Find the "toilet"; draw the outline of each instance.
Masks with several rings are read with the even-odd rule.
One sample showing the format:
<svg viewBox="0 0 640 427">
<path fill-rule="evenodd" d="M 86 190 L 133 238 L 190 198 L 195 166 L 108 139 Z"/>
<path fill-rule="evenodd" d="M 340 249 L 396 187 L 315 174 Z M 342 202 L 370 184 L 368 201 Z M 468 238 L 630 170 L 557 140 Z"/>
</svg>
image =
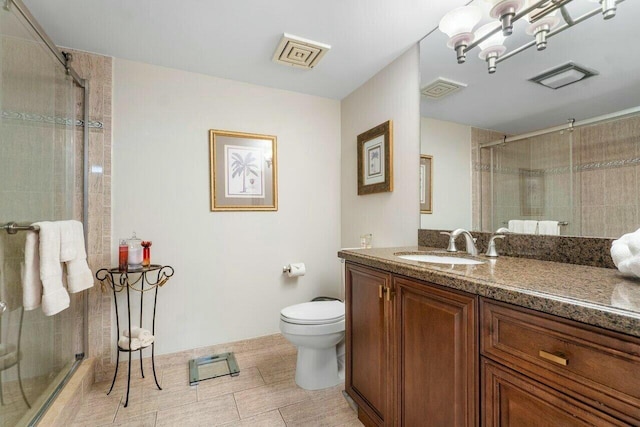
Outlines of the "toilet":
<svg viewBox="0 0 640 427">
<path fill-rule="evenodd" d="M 309 390 L 316 390 L 334 386 L 344 381 L 344 346 L 345 324 L 345 307 L 343 301 L 313 301 L 290 306 L 281 310 L 280 321 L 280 329 L 284 337 L 298 348 L 295 381 L 300 387 Z"/>
</svg>

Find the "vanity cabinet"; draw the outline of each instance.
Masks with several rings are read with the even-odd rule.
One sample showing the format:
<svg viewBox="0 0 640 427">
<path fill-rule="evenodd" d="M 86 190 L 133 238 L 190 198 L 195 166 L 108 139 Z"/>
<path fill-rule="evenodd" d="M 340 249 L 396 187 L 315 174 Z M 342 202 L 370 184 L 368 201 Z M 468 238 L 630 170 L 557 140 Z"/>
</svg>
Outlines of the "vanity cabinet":
<svg viewBox="0 0 640 427">
<path fill-rule="evenodd" d="M 483 426 L 531 426 L 636 425 L 640 425 L 640 340 L 632 337 L 483 298 L 481 302 L 481 344 L 483 387 Z"/>
<path fill-rule="evenodd" d="M 392 317 L 391 290 L 392 283 L 390 274 L 372 269 L 361 267 L 347 263 L 345 288 L 346 336 L 346 372 L 345 387 L 348 394 L 358 405 L 358 417 L 366 426 L 393 426 L 394 393 L 393 384 L 393 364 L 391 347 Z"/>
<path fill-rule="evenodd" d="M 478 391 L 477 297 L 370 268 L 347 262 L 346 273 L 346 327 L 347 365 L 346 390 L 359 406 L 359 418 L 365 425 L 388 426 L 478 426 Z"/>
</svg>

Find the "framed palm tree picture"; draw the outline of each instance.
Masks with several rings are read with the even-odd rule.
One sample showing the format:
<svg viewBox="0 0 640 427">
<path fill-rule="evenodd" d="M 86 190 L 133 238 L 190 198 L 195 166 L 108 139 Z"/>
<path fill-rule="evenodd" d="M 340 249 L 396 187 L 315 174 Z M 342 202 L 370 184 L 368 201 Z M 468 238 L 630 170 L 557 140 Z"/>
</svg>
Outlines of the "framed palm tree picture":
<svg viewBox="0 0 640 427">
<path fill-rule="evenodd" d="M 363 195 L 382 192 L 389 192 L 393 191 L 393 156 L 392 152 L 393 148 L 393 130 L 392 121 L 389 120 L 357 136 L 357 145 L 358 195 Z"/>
<path fill-rule="evenodd" d="M 220 130 L 210 130 L 210 165 L 211 211 L 277 211 L 277 162 L 276 137 L 272 136 Z"/>
</svg>

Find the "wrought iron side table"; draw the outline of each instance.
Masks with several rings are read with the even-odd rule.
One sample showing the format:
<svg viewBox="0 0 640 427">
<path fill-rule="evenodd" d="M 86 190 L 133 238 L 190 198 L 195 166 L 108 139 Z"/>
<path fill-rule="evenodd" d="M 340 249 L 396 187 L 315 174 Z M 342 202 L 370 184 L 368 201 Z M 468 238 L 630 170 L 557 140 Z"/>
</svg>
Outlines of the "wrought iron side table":
<svg viewBox="0 0 640 427">
<path fill-rule="evenodd" d="M 150 346 L 152 367 L 155 383 L 159 390 L 162 390 L 156 375 L 154 355 L 155 337 L 155 323 L 158 289 L 164 285 L 174 273 L 173 267 L 153 264 L 148 267 L 144 267 L 137 269 L 130 269 L 126 271 L 121 271 L 117 268 L 104 268 L 96 271 L 96 278 L 100 281 L 103 292 L 108 292 L 109 287 L 113 291 L 116 320 L 116 343 L 118 340 L 120 332 L 120 318 L 118 310 L 117 297 L 118 293 L 126 292 L 127 306 L 127 330 L 132 331 L 131 304 L 131 291 L 138 292 L 140 296 L 140 308 L 138 325 L 141 329 L 143 325 L 143 305 L 145 292 L 154 291 L 153 315 L 151 319 L 152 325 L 151 332 L 154 337 L 153 342 L 149 345 L 133 350 L 129 348 L 124 348 L 117 344 L 117 352 L 116 367 L 111 386 L 107 394 L 108 396 L 113 389 L 116 380 L 119 364 L 120 352 L 128 353 L 127 391 L 124 407 L 128 407 L 131 371 L 131 354 L 139 350 L 141 375 L 144 379 L 144 373 L 142 359 L 142 350 Z"/>
</svg>

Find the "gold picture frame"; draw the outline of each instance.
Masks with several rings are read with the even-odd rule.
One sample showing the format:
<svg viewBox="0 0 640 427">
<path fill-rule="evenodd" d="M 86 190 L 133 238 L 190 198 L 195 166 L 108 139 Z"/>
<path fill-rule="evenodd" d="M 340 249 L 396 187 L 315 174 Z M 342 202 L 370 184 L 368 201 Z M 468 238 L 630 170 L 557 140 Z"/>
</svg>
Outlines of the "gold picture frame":
<svg viewBox="0 0 640 427">
<path fill-rule="evenodd" d="M 423 214 L 432 214 L 433 210 L 432 202 L 433 180 L 433 157 L 430 155 L 420 155 L 420 212 Z"/>
<path fill-rule="evenodd" d="M 277 137 L 274 136 L 213 129 L 209 131 L 211 211 L 277 211 L 278 207 L 277 180 Z"/>
<path fill-rule="evenodd" d="M 393 192 L 393 125 L 391 120 L 389 120 L 357 136 L 358 188 L 358 195 L 363 195 L 384 192 Z"/>
</svg>

